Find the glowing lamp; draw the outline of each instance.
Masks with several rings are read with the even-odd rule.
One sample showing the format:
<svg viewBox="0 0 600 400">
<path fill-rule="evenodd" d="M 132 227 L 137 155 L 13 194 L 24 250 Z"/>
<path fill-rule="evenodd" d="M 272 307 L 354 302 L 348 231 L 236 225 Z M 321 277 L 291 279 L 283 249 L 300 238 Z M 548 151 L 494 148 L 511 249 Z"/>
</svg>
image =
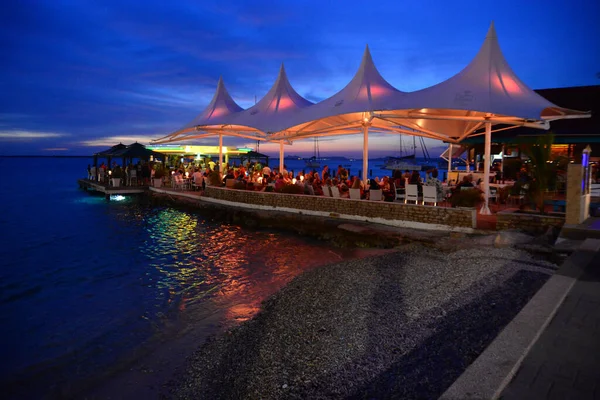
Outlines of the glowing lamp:
<svg viewBox="0 0 600 400">
<path fill-rule="evenodd" d="M 302 181 L 304 180 L 304 176 L 302 174 L 300 177 L 301 182 Z"/>
<path fill-rule="evenodd" d="M 109 176 L 112 175 L 112 170 L 109 170 L 108 172 Z"/>
<path fill-rule="evenodd" d="M 294 177 L 292 180 L 293 185 L 294 183 L 295 185 L 297 181 Z"/>
<path fill-rule="evenodd" d="M 185 174 L 186 178 L 190 177 L 189 176 L 189 172 L 187 170 Z"/>
</svg>

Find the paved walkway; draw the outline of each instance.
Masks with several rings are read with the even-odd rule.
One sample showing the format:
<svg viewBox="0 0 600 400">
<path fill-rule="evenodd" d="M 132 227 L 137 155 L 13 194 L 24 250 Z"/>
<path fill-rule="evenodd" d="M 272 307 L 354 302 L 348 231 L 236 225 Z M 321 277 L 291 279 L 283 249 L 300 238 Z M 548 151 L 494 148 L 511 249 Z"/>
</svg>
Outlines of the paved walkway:
<svg viewBox="0 0 600 400">
<path fill-rule="evenodd" d="M 522 363 L 514 378 L 504 390 L 499 398 L 504 399 L 600 399 L 600 251 L 579 278 L 551 321 Z"/>
</svg>

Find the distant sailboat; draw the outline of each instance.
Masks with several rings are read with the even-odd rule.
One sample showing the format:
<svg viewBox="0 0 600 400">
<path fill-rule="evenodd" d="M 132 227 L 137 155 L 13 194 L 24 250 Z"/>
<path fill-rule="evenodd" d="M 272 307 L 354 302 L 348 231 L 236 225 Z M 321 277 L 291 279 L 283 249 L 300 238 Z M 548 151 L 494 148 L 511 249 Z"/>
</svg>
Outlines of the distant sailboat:
<svg viewBox="0 0 600 400">
<path fill-rule="evenodd" d="M 320 156 L 318 138 L 314 138 L 314 155 L 308 159 L 305 160 L 305 164 L 307 168 L 320 168 L 320 162 L 321 160 Z"/>
<path fill-rule="evenodd" d="M 416 143 L 415 136 L 413 136 L 413 144 L 412 153 L 408 154 L 403 154 L 403 148 L 402 135 L 399 135 L 400 141 L 399 157 L 387 157 L 385 163 L 381 168 L 388 170 L 415 170 L 420 171 L 422 168 L 422 166 L 416 163 Z"/>
</svg>

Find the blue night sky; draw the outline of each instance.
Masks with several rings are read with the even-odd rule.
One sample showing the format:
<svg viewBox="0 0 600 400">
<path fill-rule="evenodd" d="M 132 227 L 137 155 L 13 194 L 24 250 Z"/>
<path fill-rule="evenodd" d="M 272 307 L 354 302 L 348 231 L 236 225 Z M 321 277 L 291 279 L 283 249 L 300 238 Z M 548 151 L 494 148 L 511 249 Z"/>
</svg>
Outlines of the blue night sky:
<svg viewBox="0 0 600 400">
<path fill-rule="evenodd" d="M 167 1 L 3 0 L 0 16 L 2 59 L 0 66 L 0 155 L 31 154 L 88 155 L 118 143 L 143 142 L 166 135 L 186 124 L 209 103 L 221 74 L 232 97 L 245 109 L 266 93 L 275 80 L 280 64 L 284 61 L 291 84 L 303 96 L 312 101 L 322 100 L 343 88 L 356 72 L 367 42 L 380 73 L 399 90 L 414 91 L 440 82 L 459 72 L 476 54 L 493 19 L 503 53 L 516 74 L 532 89 L 600 84 L 600 1 L 467 1 L 457 2 L 351 1 L 205 1 L 189 0 Z M 362 137 L 347 137 L 321 142 L 321 154 L 361 155 Z M 371 153 L 390 153 L 390 146 L 397 146 L 398 139 L 388 135 L 370 141 Z M 305 141 L 286 147 L 286 153 L 310 154 L 313 142 Z M 246 140 L 228 138 L 225 145 L 255 145 Z M 261 152 L 277 154 L 278 145 L 261 144 Z M 209 139 L 197 144 L 216 145 L 217 139 Z M 430 150 L 442 143 L 430 141 Z"/>
</svg>

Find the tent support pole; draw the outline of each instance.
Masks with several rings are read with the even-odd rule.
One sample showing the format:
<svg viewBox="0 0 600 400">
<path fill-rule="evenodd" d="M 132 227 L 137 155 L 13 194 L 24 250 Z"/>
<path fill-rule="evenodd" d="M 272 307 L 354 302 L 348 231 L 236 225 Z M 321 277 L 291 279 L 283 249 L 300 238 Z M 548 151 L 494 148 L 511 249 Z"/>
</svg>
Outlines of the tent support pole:
<svg viewBox="0 0 600 400">
<path fill-rule="evenodd" d="M 452 157 L 453 145 L 451 142 L 449 145 L 448 162 L 448 173 L 451 172 L 452 166 Z"/>
<path fill-rule="evenodd" d="M 283 173 L 282 172 L 284 169 L 284 141 L 282 140 L 280 140 L 279 145 L 279 173 Z"/>
<path fill-rule="evenodd" d="M 489 197 L 489 184 L 490 170 L 491 148 L 491 122 L 485 122 L 485 143 L 484 166 L 484 179 L 483 183 L 484 199 L 484 203 L 480 211 L 481 215 L 489 215 L 491 214 L 488 203 Z"/>
<path fill-rule="evenodd" d="M 501 174 L 501 178 L 504 182 L 505 179 L 504 174 L 504 160 L 506 148 L 506 144 L 503 144 L 502 149 L 501 166 L 501 171 L 500 169 Z"/>
<path fill-rule="evenodd" d="M 470 147 L 467 151 L 466 168 L 467 173 L 471 172 L 470 171 L 470 162 L 471 156 L 470 158 L 471 149 Z M 476 159 L 475 155 L 475 153 L 473 158 Z"/>
<path fill-rule="evenodd" d="M 364 123 L 363 128 L 363 170 L 362 174 L 363 184 L 366 190 L 367 185 L 368 169 L 368 125 Z"/>
<path fill-rule="evenodd" d="M 221 133 L 219 136 L 219 172 L 221 175 L 222 176 L 224 175 L 223 166 L 223 136 Z"/>
</svg>

